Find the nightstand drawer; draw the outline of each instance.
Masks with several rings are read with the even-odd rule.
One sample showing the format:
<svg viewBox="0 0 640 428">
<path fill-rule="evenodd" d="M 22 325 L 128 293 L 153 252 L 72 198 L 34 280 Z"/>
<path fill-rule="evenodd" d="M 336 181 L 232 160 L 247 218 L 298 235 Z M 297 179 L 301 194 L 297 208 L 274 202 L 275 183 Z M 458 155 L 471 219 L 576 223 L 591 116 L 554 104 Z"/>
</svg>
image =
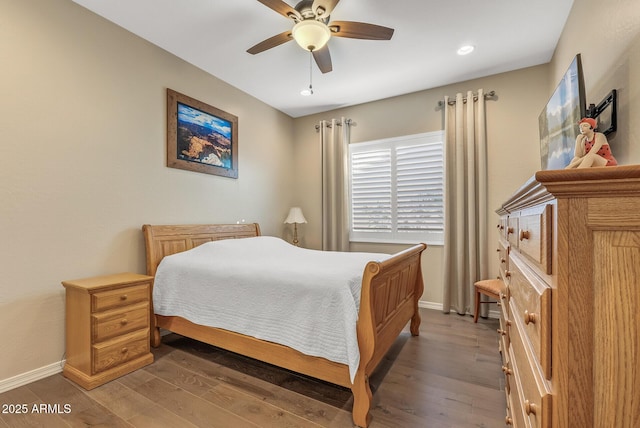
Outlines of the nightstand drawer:
<svg viewBox="0 0 640 428">
<path fill-rule="evenodd" d="M 92 345 L 92 370 L 94 374 L 119 365 L 122 363 L 143 355 L 150 352 L 149 335 L 149 330 L 145 329 L 108 341 Z"/>
<path fill-rule="evenodd" d="M 127 287 L 123 287 L 108 291 L 97 292 L 92 295 L 92 312 L 96 312 L 108 309 L 122 307 L 135 303 L 148 300 L 150 291 L 148 284 L 141 284 Z"/>
<path fill-rule="evenodd" d="M 149 327 L 149 306 L 146 301 L 134 305 L 126 306 L 125 308 L 93 314 L 92 317 L 92 342 L 98 342 L 103 341 L 122 334 Z"/>
</svg>

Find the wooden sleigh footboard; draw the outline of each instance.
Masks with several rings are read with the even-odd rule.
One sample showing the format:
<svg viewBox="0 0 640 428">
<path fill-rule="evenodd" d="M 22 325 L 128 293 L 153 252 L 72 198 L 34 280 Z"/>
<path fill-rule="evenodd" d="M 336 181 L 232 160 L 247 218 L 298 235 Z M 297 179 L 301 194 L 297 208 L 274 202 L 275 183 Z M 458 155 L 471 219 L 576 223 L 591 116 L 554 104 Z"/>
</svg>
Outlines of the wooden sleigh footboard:
<svg viewBox="0 0 640 428">
<path fill-rule="evenodd" d="M 351 383 L 348 366 L 322 358 L 306 355 L 288 347 L 226 330 L 199 325 L 180 317 L 150 314 L 155 328 L 152 334 L 152 346 L 160 345 L 159 327 L 227 350 L 351 389 L 354 397 L 352 416 L 355 426 L 365 427 L 369 426 L 372 395 L 369 383 L 369 377 L 409 321 L 412 335 L 419 335 L 420 316 L 418 309 L 418 301 L 423 291 L 423 283 L 420 265 L 421 253 L 426 249 L 426 244 L 419 244 L 396 254 L 382 262 L 369 262 L 365 268 L 362 282 L 361 301 L 357 325 L 357 331 L 360 354 L 360 364 L 353 384 Z M 158 265 L 164 256 L 183 251 L 212 240 L 247 237 L 260 235 L 259 225 L 205 225 L 143 226 L 147 251 L 147 274 L 154 275 Z"/>
</svg>

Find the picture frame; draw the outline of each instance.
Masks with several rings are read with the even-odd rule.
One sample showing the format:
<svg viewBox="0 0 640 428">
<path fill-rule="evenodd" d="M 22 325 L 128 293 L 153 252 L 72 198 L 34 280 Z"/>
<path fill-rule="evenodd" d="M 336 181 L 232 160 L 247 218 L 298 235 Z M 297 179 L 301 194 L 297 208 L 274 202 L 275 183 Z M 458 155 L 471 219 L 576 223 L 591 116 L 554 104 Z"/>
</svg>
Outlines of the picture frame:
<svg viewBox="0 0 640 428">
<path fill-rule="evenodd" d="M 583 74 L 580 54 L 577 54 L 574 58 L 539 117 L 540 148 L 541 166 L 543 170 L 552 169 L 564 169 L 570 162 L 574 155 L 575 142 L 579 132 L 578 124 L 581 119 L 586 116 L 586 106 Z"/>
<path fill-rule="evenodd" d="M 167 167 L 233 178 L 238 178 L 238 117 L 171 89 L 167 88 Z"/>
</svg>

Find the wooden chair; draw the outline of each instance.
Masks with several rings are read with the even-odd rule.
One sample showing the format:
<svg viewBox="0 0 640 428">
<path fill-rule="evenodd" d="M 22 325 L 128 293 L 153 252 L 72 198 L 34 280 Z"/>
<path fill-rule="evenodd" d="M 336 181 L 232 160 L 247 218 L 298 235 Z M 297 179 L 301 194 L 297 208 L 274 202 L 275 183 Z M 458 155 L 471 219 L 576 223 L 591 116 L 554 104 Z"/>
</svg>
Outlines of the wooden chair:
<svg viewBox="0 0 640 428">
<path fill-rule="evenodd" d="M 481 295 L 484 295 L 499 301 L 500 297 L 500 293 L 505 287 L 504 282 L 500 279 L 491 279 L 485 280 L 478 281 L 474 283 L 475 296 L 475 300 L 474 323 L 477 323 L 481 303 L 495 303 L 490 301 L 481 301 Z"/>
</svg>

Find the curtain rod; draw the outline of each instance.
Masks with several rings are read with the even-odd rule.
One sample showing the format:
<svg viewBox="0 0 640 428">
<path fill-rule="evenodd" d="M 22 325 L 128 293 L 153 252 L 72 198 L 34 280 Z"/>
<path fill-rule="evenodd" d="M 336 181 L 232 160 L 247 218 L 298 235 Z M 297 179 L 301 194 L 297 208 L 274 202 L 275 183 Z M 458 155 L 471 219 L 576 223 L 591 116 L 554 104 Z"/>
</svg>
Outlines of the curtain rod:
<svg viewBox="0 0 640 428">
<path fill-rule="evenodd" d="M 355 125 L 355 123 L 354 121 L 353 123 L 351 119 L 345 119 L 344 121 L 347 125 L 351 125 L 351 124 Z M 331 128 L 332 126 L 331 122 L 329 121 L 327 121 L 326 126 L 327 128 Z M 320 130 L 320 125 L 315 125 L 316 132 Z M 337 126 L 342 126 L 342 121 L 336 123 Z"/>
<path fill-rule="evenodd" d="M 494 97 L 497 94 L 493 90 L 483 95 L 485 99 Z M 442 101 L 438 101 L 438 107 L 440 107 L 444 106 L 444 101 L 440 100 Z M 455 105 L 457 101 L 453 100 L 454 101 L 449 100 L 448 105 Z M 473 94 L 473 101 L 477 101 L 477 94 Z M 467 103 L 466 102 L 468 97 L 463 97 L 463 102 Z"/>
</svg>

